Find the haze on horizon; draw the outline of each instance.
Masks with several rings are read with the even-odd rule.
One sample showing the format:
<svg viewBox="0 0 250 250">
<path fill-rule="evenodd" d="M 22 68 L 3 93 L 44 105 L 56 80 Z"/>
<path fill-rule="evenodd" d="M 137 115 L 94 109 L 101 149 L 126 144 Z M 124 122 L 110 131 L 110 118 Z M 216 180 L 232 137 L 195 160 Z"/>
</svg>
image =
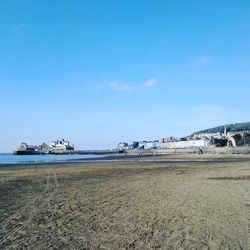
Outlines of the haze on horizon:
<svg viewBox="0 0 250 250">
<path fill-rule="evenodd" d="M 167 135 L 182 136 L 190 134 L 194 131 L 229 123 L 249 121 L 250 115 L 249 105 L 250 83 L 249 63 L 250 59 L 250 1 L 195 1 L 111 0 L 103 1 L 53 0 L 35 1 L 1 0 L 0 5 L 0 101 L 1 112 L 0 133 L 0 152 L 9 152 L 16 148 L 23 141 L 32 144 L 38 144 L 59 138 L 69 139 L 77 148 L 86 149 L 114 148 L 119 141 L 150 139 L 159 139 Z"/>
</svg>

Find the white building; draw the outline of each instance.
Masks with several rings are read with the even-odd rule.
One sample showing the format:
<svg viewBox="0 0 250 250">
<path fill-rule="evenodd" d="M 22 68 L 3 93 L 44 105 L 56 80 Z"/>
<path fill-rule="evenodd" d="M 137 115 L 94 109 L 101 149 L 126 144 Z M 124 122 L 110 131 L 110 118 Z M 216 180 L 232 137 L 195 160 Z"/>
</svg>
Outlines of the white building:
<svg viewBox="0 0 250 250">
<path fill-rule="evenodd" d="M 120 142 L 122 143 L 119 143 L 117 147 L 119 151 L 120 150 L 128 150 L 129 145 L 127 144 L 129 143 L 124 142 Z"/>
<path fill-rule="evenodd" d="M 74 145 L 70 145 L 70 142 L 65 140 L 66 139 L 61 139 L 63 140 L 52 141 L 49 146 L 51 146 L 49 147 L 53 150 L 74 150 Z"/>
<path fill-rule="evenodd" d="M 186 141 L 170 142 L 164 143 L 164 147 L 168 149 L 172 149 L 187 148 L 208 147 L 210 143 L 210 140 L 202 139 L 200 140 L 190 140 Z"/>
</svg>

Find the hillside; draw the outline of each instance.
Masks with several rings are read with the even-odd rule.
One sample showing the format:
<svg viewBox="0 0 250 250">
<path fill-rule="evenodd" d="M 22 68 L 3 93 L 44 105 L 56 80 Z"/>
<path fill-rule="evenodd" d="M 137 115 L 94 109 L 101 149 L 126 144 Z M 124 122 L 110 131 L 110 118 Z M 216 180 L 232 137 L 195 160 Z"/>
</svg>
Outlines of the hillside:
<svg viewBox="0 0 250 250">
<path fill-rule="evenodd" d="M 230 132 L 239 132 L 247 130 L 250 130 L 250 122 L 243 122 L 245 123 L 240 123 L 230 124 L 226 125 L 227 127 L 227 131 Z M 224 131 L 224 127 L 225 125 L 222 126 L 220 126 L 203 130 L 195 132 L 193 134 L 210 133 L 216 133 L 218 132 L 223 133 Z"/>
</svg>

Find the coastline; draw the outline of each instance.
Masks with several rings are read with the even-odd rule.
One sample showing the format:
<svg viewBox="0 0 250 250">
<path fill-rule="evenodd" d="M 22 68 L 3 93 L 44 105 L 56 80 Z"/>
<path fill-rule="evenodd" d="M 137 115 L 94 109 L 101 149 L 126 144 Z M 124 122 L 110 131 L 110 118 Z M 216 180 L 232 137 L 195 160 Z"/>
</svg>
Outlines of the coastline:
<svg viewBox="0 0 250 250">
<path fill-rule="evenodd" d="M 238 162 L 250 161 L 250 155 L 230 154 L 205 154 L 201 155 L 195 154 L 164 154 L 146 153 L 139 155 L 134 153 L 125 155 L 126 154 L 120 154 L 116 154 L 108 155 L 101 155 L 97 157 L 94 156 L 87 158 L 70 159 L 45 162 L 47 161 L 39 161 L 37 162 L 31 161 L 19 163 L 0 163 L 0 168 L 21 166 L 23 167 L 27 166 L 28 167 L 46 166 L 55 165 L 76 164 L 98 163 L 113 162 L 135 162 L 168 163 L 194 163 L 198 162 L 211 163 L 218 162 L 216 163 L 223 162 L 233 162 L 240 161 Z"/>
</svg>

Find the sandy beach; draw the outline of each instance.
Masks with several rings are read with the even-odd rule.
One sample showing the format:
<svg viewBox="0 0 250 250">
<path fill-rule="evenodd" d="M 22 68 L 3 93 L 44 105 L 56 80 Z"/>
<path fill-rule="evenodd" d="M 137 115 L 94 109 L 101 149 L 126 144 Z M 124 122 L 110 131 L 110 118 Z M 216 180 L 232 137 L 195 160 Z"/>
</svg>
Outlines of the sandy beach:
<svg viewBox="0 0 250 250">
<path fill-rule="evenodd" d="M 250 156 L 194 155 L 165 156 L 163 155 L 129 159 L 127 162 L 126 157 L 120 158 L 116 161 L 106 161 L 83 163 L 53 164 L 4 166 L 0 167 L 0 249 L 249 249 L 250 235 Z"/>
</svg>

